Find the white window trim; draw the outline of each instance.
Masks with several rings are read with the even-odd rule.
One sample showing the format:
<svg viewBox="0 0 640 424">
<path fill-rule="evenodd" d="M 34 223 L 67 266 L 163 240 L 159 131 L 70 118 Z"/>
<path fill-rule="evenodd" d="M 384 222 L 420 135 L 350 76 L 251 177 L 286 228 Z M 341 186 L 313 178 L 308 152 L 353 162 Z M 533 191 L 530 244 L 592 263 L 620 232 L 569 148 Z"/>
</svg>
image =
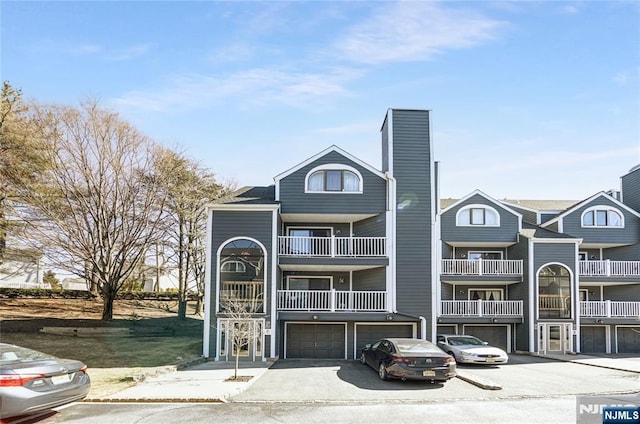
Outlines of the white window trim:
<svg viewBox="0 0 640 424">
<path fill-rule="evenodd" d="M 330 290 L 334 288 L 333 281 L 333 276 L 329 276 L 309 275 L 287 275 L 286 280 L 286 284 L 287 290 L 292 290 L 289 288 L 290 280 L 291 278 L 296 279 L 328 279 L 330 283 Z"/>
<path fill-rule="evenodd" d="M 600 228 L 621 229 L 625 227 L 624 214 L 618 209 L 614 207 L 610 206 L 602 205 L 597 206 L 593 206 L 586 209 L 582 212 L 580 219 L 581 227 L 584 228 Z M 621 224 L 620 226 L 611 226 L 607 225 L 605 226 L 597 225 L 594 218 L 594 225 L 584 225 L 584 216 L 588 213 L 593 211 L 611 211 L 617 213 L 620 218 Z"/>
<path fill-rule="evenodd" d="M 469 204 L 471 205 L 466 205 L 458 210 L 455 217 L 456 221 L 456 226 L 461 227 L 500 227 L 500 215 L 496 209 L 488 205 L 482 204 Z M 496 224 L 487 224 L 479 225 L 468 223 L 470 224 L 459 224 L 459 216 L 464 212 L 468 213 L 469 209 L 484 209 L 492 211 L 497 217 Z"/>
<path fill-rule="evenodd" d="M 363 194 L 363 178 L 360 172 L 356 169 L 350 166 L 342 164 L 326 164 L 315 167 L 308 172 L 305 177 L 304 186 L 304 193 L 325 194 Z M 313 191 L 308 189 L 308 181 L 311 175 L 318 171 L 326 171 L 328 170 L 345 171 L 349 171 L 355 174 L 359 179 L 359 190 L 355 191 Z"/>
<path fill-rule="evenodd" d="M 504 258 L 504 252 L 500 251 L 485 251 L 475 250 L 471 250 L 467 252 L 467 257 L 469 260 L 473 260 L 469 258 L 472 254 L 476 254 L 495 253 L 499 253 L 500 255 L 500 259 L 498 260 L 503 260 Z M 484 259 L 482 260 L 486 260 L 488 259 Z"/>
<path fill-rule="evenodd" d="M 468 300 L 470 301 L 474 301 L 471 297 L 471 292 L 474 291 L 500 291 L 501 293 L 501 297 L 500 301 L 504 301 L 505 297 L 504 288 L 487 288 L 482 287 L 478 288 L 468 288 Z M 483 300 L 483 302 L 485 301 L 487 300 Z"/>
<path fill-rule="evenodd" d="M 230 260 L 222 262 L 221 267 L 221 272 L 238 273 L 242 273 L 246 272 L 246 265 L 242 261 L 234 260 Z M 225 265 L 229 265 L 232 263 L 236 264 L 236 270 L 233 271 L 224 269 Z M 241 271 L 238 270 L 237 264 L 239 264 L 243 267 Z"/>
</svg>

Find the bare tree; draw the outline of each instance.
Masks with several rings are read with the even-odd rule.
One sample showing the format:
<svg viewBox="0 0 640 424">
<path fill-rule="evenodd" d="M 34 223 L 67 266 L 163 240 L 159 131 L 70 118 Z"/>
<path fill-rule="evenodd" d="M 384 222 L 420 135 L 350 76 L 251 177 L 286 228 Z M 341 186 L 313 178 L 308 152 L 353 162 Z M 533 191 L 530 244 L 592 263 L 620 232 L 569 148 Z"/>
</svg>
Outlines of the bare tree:
<svg viewBox="0 0 640 424">
<path fill-rule="evenodd" d="M 263 310 L 263 293 L 260 291 L 241 289 L 240 291 L 228 290 L 222 290 L 220 293 L 220 305 L 221 311 L 218 315 L 218 318 L 227 318 L 230 326 L 226 329 L 228 338 L 231 343 L 231 348 L 234 352 L 235 358 L 234 379 L 238 380 L 239 358 L 243 347 L 251 345 L 255 341 L 256 334 L 254 317 Z"/>
<path fill-rule="evenodd" d="M 204 230 L 206 225 L 205 204 L 230 191 L 216 182 L 215 177 L 196 162 L 171 150 L 165 149 L 158 159 L 156 168 L 166 196 L 165 220 L 166 236 L 165 242 L 168 248 L 174 252 L 170 258 L 174 263 L 178 271 L 178 314 L 180 318 L 186 318 L 186 308 L 189 292 L 194 288 L 198 293 L 200 299 L 203 295 L 204 291 L 203 277 L 204 255 L 202 251 L 204 244 Z M 197 283 L 189 285 L 190 281 Z"/>
<path fill-rule="evenodd" d="M 43 150 L 45 146 L 42 140 L 38 139 L 29 124 L 28 115 L 29 108 L 22 98 L 22 91 L 14 88 L 5 80 L 2 85 L 0 108 L 0 263 L 2 263 L 7 243 L 7 235 L 21 227 L 19 221 L 15 220 L 15 207 L 19 205 L 30 195 L 29 187 L 45 169 L 47 163 Z"/>
<path fill-rule="evenodd" d="M 48 258 L 56 267 L 70 272 L 96 285 L 104 301 L 102 319 L 109 320 L 113 318 L 113 305 L 117 295 L 143 259 L 149 245 L 153 242 L 162 223 L 165 195 L 153 166 L 159 151 L 158 147 L 115 113 L 101 108 L 95 101 L 86 101 L 78 107 L 59 106 L 35 107 L 32 118 L 41 138 L 50 144 L 48 160 L 51 166 L 38 187 L 32 187 L 33 194 L 25 221 L 31 224 L 31 231 L 46 250 Z"/>
</svg>

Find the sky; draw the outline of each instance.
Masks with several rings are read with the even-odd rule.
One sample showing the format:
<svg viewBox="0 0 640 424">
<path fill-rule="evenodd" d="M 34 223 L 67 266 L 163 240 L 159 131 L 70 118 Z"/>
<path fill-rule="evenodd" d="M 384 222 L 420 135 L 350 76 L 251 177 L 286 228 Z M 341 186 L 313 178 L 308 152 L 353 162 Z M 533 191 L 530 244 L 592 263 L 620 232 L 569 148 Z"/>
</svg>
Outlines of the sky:
<svg viewBox="0 0 640 424">
<path fill-rule="evenodd" d="M 640 2 L 636 1 L 234 1 L 1 1 L 1 75 L 30 100 L 76 105 L 87 99 L 97 100 L 157 142 L 184 153 L 215 174 L 220 182 L 241 185 L 272 185 L 274 177 L 334 144 L 378 169 L 382 166 L 380 128 L 388 108 L 430 109 L 434 158 L 441 163 L 441 197 L 461 198 L 478 189 L 497 199 L 553 199 L 578 200 L 620 186 L 620 177 L 640 163 Z"/>
</svg>

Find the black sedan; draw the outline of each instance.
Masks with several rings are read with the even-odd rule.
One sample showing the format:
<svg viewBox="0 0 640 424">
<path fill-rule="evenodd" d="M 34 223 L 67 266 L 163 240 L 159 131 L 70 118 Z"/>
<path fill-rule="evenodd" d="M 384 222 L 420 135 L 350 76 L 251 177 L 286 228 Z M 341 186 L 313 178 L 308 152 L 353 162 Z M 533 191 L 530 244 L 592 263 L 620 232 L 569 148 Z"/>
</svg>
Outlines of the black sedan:
<svg viewBox="0 0 640 424">
<path fill-rule="evenodd" d="M 42 411 L 83 399 L 90 391 L 90 378 L 86 372 L 87 366 L 79 360 L 61 359 L 48 354 L 15 345 L 0 343 L 0 419 Z"/>
<path fill-rule="evenodd" d="M 372 345 L 367 345 L 362 349 L 360 358 L 361 364 L 366 364 L 378 371 L 379 376 L 383 381 L 391 378 L 425 380 L 433 382 L 438 381 L 446 381 L 456 376 L 456 363 L 454 358 L 429 341 L 416 339 L 396 338 L 378 340 Z"/>
</svg>

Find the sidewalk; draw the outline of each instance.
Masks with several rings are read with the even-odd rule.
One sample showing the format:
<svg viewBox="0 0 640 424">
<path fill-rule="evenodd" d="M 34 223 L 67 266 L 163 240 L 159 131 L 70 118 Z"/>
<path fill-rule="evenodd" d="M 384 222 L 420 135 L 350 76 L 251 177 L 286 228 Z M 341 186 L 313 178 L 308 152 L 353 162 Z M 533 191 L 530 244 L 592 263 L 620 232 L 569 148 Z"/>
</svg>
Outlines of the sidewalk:
<svg viewBox="0 0 640 424">
<path fill-rule="evenodd" d="M 608 355 L 604 354 L 600 355 L 572 354 L 545 354 L 538 357 L 568 362 L 572 362 L 581 364 L 631 372 L 640 373 L 640 356 L 636 354 L 627 356 L 621 355 Z"/>
<path fill-rule="evenodd" d="M 251 386 L 274 362 L 241 362 L 239 366 L 238 377 L 251 378 L 247 381 L 225 381 L 234 375 L 235 362 L 218 362 L 212 361 L 198 364 L 185 369 L 171 372 L 147 378 L 133 386 L 112 395 L 99 399 L 85 399 L 86 402 L 158 402 L 169 401 L 192 402 L 227 402 L 229 398 L 241 392 Z"/>
</svg>

